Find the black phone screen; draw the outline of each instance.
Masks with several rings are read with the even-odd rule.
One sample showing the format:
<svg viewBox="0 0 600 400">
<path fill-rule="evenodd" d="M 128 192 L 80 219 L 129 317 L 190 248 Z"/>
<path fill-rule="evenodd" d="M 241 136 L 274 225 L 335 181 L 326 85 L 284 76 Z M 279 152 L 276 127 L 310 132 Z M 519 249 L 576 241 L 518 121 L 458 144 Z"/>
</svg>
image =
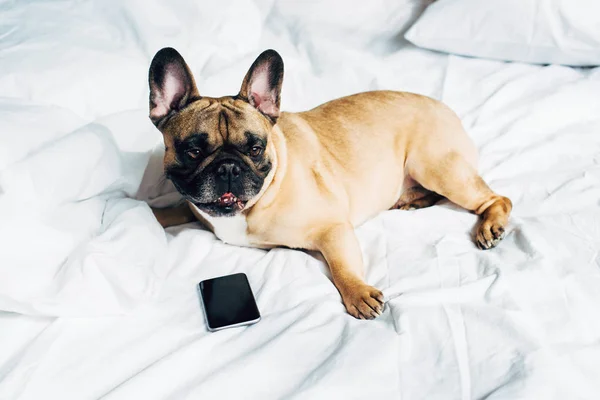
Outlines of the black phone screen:
<svg viewBox="0 0 600 400">
<path fill-rule="evenodd" d="M 214 330 L 230 326 L 243 325 L 241 324 L 256 322 L 261 318 L 252 292 L 247 277 L 244 273 L 238 273 L 230 275 L 205 280 L 199 283 L 199 287 L 209 329 Z"/>
</svg>

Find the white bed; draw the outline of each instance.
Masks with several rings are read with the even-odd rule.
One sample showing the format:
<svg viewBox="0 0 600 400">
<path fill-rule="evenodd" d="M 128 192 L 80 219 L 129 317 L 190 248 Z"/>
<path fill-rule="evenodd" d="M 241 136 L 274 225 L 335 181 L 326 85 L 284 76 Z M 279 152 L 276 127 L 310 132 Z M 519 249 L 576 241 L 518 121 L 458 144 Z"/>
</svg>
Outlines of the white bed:
<svg viewBox="0 0 600 400">
<path fill-rule="evenodd" d="M 333 1 L 300 5 L 289 1 L 219 1 L 211 5 L 188 1 L 95 1 L 72 2 L 0 2 L 0 399 L 405 399 L 598 399 L 600 391 L 600 70 L 488 61 L 420 50 L 399 39 L 397 24 L 410 17 L 399 2 L 381 0 L 334 7 Z M 247 67 L 264 48 L 277 48 L 286 64 L 281 107 L 289 111 L 303 110 L 343 95 L 376 88 L 419 92 L 447 102 L 459 115 L 481 153 L 480 172 L 494 190 L 511 198 L 515 206 L 506 238 L 494 251 L 478 251 L 471 238 L 476 216 L 448 203 L 413 212 L 387 211 L 357 229 L 367 268 L 367 279 L 389 297 L 383 316 L 373 321 L 356 320 L 347 314 L 320 257 L 286 248 L 267 251 L 227 246 L 196 224 L 162 230 L 144 200 L 163 207 L 179 200 L 169 184 L 161 179 L 161 136 L 147 118 L 147 68 L 154 53 L 163 46 L 177 47 L 192 68 L 202 95 L 236 94 Z M 263 318 L 257 325 L 208 333 L 194 287 L 201 279 L 236 272 L 247 273 Z"/>
</svg>

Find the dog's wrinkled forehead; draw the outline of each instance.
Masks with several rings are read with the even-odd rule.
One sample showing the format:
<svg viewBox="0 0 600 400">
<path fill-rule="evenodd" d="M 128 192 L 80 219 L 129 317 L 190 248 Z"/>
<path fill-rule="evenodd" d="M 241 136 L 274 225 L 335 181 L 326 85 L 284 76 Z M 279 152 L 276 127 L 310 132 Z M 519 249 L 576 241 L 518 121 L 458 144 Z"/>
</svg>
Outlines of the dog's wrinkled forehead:
<svg viewBox="0 0 600 400">
<path fill-rule="evenodd" d="M 166 121 L 163 127 L 163 132 L 165 136 L 165 140 L 174 144 L 181 142 L 192 136 L 205 134 L 209 147 L 216 148 L 226 144 L 240 144 L 246 142 L 248 133 L 266 138 L 271 128 L 270 121 L 246 102 L 233 97 L 213 98 L 204 97 L 190 104 Z"/>
</svg>

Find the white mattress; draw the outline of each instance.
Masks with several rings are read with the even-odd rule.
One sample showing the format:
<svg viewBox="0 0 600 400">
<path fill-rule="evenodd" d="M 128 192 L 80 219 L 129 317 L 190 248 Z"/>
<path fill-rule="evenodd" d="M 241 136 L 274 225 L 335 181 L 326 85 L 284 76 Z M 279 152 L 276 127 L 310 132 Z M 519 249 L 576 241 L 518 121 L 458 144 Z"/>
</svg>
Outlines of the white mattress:
<svg viewBox="0 0 600 400">
<path fill-rule="evenodd" d="M 9 2 L 0 4 L 0 310 L 0 399 L 289 399 L 597 399 L 600 392 L 600 70 L 494 62 L 445 55 L 412 48 L 396 38 L 398 21 L 405 17 L 404 2 L 378 0 L 373 8 L 364 8 L 365 1 L 341 6 L 329 1 L 302 6 L 290 1 L 220 1 L 213 8 L 189 1 L 97 1 L 74 2 Z M 505 241 L 493 251 L 479 251 L 470 239 L 477 217 L 447 202 L 414 212 L 387 211 L 357 229 L 366 264 L 368 282 L 384 290 L 388 300 L 383 316 L 374 321 L 357 321 L 346 313 L 321 257 L 303 252 L 278 248 L 269 252 L 225 245 L 195 223 L 162 231 L 143 199 L 162 206 L 179 200 L 169 184 L 160 179 L 161 136 L 147 118 L 147 69 L 154 52 L 166 45 L 178 48 L 191 66 L 202 95 L 235 94 L 250 63 L 264 48 L 277 48 L 286 62 L 282 109 L 290 111 L 306 109 L 339 96 L 376 88 L 414 91 L 443 100 L 458 113 L 481 152 L 480 172 L 493 189 L 513 199 L 514 211 Z M 263 318 L 257 325 L 208 333 L 195 289 L 199 280 L 235 272 L 247 273 Z"/>
</svg>

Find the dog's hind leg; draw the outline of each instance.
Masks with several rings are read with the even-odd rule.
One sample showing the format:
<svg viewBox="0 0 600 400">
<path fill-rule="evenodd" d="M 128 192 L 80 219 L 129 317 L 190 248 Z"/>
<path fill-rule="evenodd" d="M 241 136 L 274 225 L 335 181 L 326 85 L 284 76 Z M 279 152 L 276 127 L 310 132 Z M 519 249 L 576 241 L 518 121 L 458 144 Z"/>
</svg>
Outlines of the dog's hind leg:
<svg viewBox="0 0 600 400">
<path fill-rule="evenodd" d="M 417 152 L 413 158 L 408 160 L 407 165 L 409 175 L 426 189 L 440 194 L 461 207 L 474 212 L 482 218 L 477 228 L 475 240 L 478 247 L 482 249 L 489 249 L 494 247 L 503 239 L 505 230 L 512 207 L 511 201 L 507 198 L 493 192 L 478 174 L 474 166 L 470 163 L 459 153 L 455 151 L 438 155 L 429 153 L 422 156 Z"/>
<path fill-rule="evenodd" d="M 429 207 L 434 205 L 444 197 L 432 191 L 426 189 L 419 185 L 416 185 L 405 190 L 401 195 L 399 199 L 391 209 L 414 210 Z"/>
</svg>

